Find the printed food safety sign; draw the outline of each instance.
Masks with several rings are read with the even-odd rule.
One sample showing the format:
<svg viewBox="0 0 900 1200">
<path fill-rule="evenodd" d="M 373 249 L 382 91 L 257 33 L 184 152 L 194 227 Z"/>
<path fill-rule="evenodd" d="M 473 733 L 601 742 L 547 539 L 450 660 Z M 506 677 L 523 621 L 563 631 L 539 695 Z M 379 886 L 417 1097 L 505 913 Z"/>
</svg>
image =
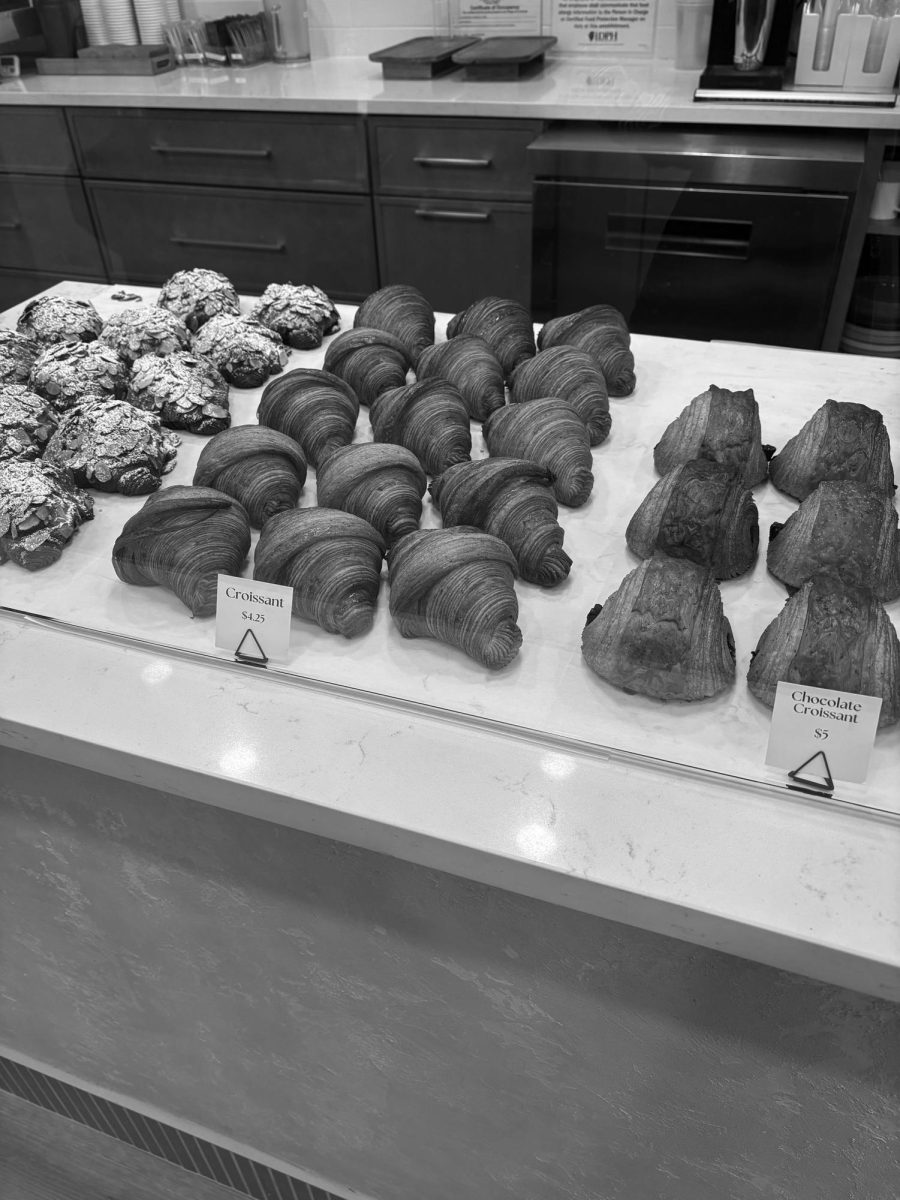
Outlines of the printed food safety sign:
<svg viewBox="0 0 900 1200">
<path fill-rule="evenodd" d="M 250 665 L 265 666 L 269 660 L 284 660 L 288 658 L 290 638 L 293 591 L 291 587 L 220 574 L 218 578 L 215 645 L 232 653 L 238 661 Z"/>
<path fill-rule="evenodd" d="M 829 791 L 836 780 L 862 784 L 866 777 L 882 704 L 881 698 L 793 683 L 778 682 L 765 764 L 786 770 L 796 782 Z"/>
<path fill-rule="evenodd" d="M 553 0 L 551 33 L 558 38 L 557 51 L 616 51 L 630 53 L 651 54 L 653 50 L 656 4 L 651 0 Z"/>
</svg>

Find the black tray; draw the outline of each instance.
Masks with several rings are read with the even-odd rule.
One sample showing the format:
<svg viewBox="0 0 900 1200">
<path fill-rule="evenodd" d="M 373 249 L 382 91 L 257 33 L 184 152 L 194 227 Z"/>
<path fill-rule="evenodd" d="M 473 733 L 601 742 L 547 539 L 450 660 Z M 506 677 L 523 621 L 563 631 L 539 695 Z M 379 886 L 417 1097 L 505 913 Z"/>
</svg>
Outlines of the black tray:
<svg viewBox="0 0 900 1200">
<path fill-rule="evenodd" d="M 369 60 L 382 64 L 383 78 L 396 80 L 429 79 L 458 69 L 458 65 L 452 59 L 453 55 L 476 42 L 477 38 L 421 36 L 369 54 Z"/>
<path fill-rule="evenodd" d="M 557 43 L 557 37 L 519 36 L 486 38 L 472 46 L 454 53 L 452 62 L 465 67 L 465 80 L 515 80 L 538 72 L 543 68 L 545 51 Z"/>
</svg>

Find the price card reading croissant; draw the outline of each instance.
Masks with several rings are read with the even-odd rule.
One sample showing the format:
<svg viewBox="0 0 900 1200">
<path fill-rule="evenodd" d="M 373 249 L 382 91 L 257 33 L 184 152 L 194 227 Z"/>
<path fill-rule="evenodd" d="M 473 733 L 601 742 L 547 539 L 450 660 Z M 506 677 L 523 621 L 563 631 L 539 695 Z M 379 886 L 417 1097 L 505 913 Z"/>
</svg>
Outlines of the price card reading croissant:
<svg viewBox="0 0 900 1200">
<path fill-rule="evenodd" d="M 796 783 L 808 785 L 823 791 L 830 791 L 835 780 L 857 783 L 865 782 L 882 703 L 882 698 L 793 683 L 778 682 L 766 758 L 766 765 L 784 769 Z"/>
<path fill-rule="evenodd" d="M 271 660 L 287 660 L 289 652 L 293 591 L 291 587 L 220 574 L 218 578 L 215 645 L 232 653 L 238 661 L 249 665 L 264 666 Z"/>
</svg>

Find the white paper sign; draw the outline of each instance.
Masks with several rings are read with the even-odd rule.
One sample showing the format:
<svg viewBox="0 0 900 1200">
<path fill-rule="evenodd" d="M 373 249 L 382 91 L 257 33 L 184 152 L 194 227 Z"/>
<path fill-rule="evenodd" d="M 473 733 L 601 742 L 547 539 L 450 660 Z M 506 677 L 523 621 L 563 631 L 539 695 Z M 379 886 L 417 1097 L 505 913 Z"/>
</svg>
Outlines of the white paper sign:
<svg viewBox="0 0 900 1200">
<path fill-rule="evenodd" d="M 827 788 L 829 779 L 858 783 L 865 782 L 882 703 L 881 698 L 780 681 L 777 688 L 765 764 L 786 770 L 798 783 L 813 782 Z"/>
<path fill-rule="evenodd" d="M 541 0 L 451 0 L 451 27 L 454 35 L 488 36 L 501 35 L 521 35 L 532 36 L 541 34 Z"/>
<path fill-rule="evenodd" d="M 652 53 L 653 47 L 655 16 L 657 6 L 654 0 L 553 0 L 551 32 L 557 39 L 557 50 L 562 52 L 583 51 L 613 51 L 647 54 Z"/>
<path fill-rule="evenodd" d="M 290 638 L 293 591 L 291 587 L 220 574 L 218 578 L 215 645 L 230 652 L 240 661 L 263 666 L 269 660 L 287 660 Z"/>
</svg>

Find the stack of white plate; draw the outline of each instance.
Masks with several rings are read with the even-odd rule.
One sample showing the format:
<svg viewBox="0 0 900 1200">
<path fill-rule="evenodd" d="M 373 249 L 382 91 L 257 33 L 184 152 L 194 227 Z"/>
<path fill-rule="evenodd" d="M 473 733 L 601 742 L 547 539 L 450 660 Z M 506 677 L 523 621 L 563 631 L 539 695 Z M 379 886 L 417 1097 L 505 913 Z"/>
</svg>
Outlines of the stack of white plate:
<svg viewBox="0 0 900 1200">
<path fill-rule="evenodd" d="M 178 0 L 133 0 L 140 40 L 144 44 L 166 43 L 163 27 L 166 23 L 181 19 L 181 12 Z"/>
</svg>

